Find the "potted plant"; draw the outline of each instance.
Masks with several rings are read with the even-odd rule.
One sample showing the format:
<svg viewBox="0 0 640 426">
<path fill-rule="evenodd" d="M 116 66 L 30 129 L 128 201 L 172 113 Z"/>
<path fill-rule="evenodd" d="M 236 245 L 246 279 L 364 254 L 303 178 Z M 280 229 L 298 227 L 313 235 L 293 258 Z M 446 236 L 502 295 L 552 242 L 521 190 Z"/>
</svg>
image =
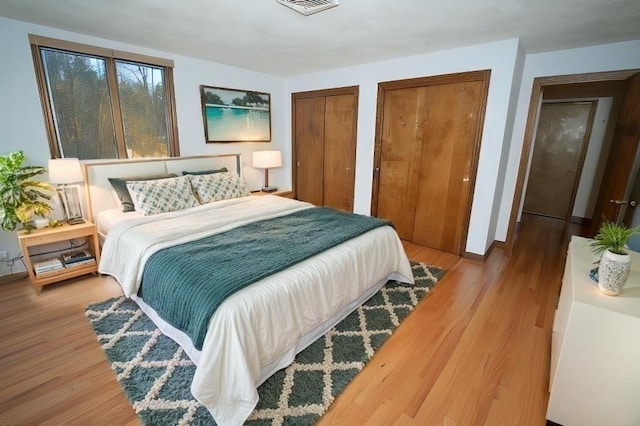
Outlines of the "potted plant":
<svg viewBox="0 0 640 426">
<path fill-rule="evenodd" d="M 30 232 L 31 228 L 28 224 L 34 215 L 47 216 L 52 208 L 44 200 L 48 200 L 52 197 L 49 192 L 55 190 L 50 184 L 34 180 L 32 178 L 45 172 L 46 168 L 38 166 L 23 166 L 24 156 L 22 150 L 0 156 L 0 226 L 3 230 L 12 232 L 18 224 L 22 224 L 23 228 Z"/>
<path fill-rule="evenodd" d="M 597 280 L 599 290 L 605 294 L 612 296 L 618 295 L 621 291 L 628 278 L 630 270 L 630 257 L 627 251 L 626 245 L 629 239 L 634 235 L 640 233 L 640 226 L 631 228 L 611 222 L 605 221 L 591 244 L 593 252 L 601 256 L 597 270 Z"/>
</svg>

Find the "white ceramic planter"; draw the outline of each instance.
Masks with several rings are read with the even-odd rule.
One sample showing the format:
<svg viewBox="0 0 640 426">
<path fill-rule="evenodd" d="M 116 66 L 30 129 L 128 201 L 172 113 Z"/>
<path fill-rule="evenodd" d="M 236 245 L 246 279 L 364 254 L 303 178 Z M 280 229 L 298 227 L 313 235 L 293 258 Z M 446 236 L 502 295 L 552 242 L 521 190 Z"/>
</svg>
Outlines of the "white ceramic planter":
<svg viewBox="0 0 640 426">
<path fill-rule="evenodd" d="M 598 271 L 598 287 L 601 292 L 610 296 L 615 296 L 619 294 L 627 280 L 630 272 L 630 258 L 629 254 L 623 255 L 616 254 L 611 252 L 608 249 L 604 251 L 599 264 Z"/>
</svg>

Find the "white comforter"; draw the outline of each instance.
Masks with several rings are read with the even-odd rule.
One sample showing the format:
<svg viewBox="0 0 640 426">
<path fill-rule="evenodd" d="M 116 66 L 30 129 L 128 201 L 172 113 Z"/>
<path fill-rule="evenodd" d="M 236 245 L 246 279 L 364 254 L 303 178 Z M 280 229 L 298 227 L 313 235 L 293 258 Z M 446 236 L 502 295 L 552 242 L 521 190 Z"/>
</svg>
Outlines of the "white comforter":
<svg viewBox="0 0 640 426">
<path fill-rule="evenodd" d="M 389 278 L 413 283 L 410 265 L 397 234 L 390 226 L 376 229 L 251 285 L 229 297 L 212 316 L 201 354 L 194 358 L 197 368 L 191 388 L 193 395 L 208 408 L 219 425 L 238 425 L 243 423 L 253 410 L 258 400 L 257 387 L 273 373 L 291 363 L 295 355 L 351 311 L 364 298 Z M 310 207 L 310 204 L 274 196 L 251 196 L 206 205 L 182 211 L 124 221 L 113 228 L 105 239 L 99 271 L 114 276 L 120 283 L 127 296 L 135 295 L 139 287 L 145 262 L 156 250 L 222 232 L 253 221 L 279 216 Z"/>
</svg>

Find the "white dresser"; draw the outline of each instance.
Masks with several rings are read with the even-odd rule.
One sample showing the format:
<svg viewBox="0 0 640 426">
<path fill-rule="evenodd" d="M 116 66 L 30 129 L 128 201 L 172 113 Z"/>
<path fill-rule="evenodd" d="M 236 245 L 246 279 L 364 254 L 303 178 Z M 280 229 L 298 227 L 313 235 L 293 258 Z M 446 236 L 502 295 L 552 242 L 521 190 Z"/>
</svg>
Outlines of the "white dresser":
<svg viewBox="0 0 640 426">
<path fill-rule="evenodd" d="M 640 426 L 640 253 L 632 252 L 630 277 L 620 295 L 613 297 L 600 293 L 595 283 L 589 279 L 589 271 L 593 268 L 596 257 L 591 253 L 589 245 L 591 240 L 574 236 L 570 243 L 560 297 L 554 320 L 551 350 L 550 395 L 546 419 L 567 426 L 577 425 L 582 426 L 595 425 Z"/>
</svg>

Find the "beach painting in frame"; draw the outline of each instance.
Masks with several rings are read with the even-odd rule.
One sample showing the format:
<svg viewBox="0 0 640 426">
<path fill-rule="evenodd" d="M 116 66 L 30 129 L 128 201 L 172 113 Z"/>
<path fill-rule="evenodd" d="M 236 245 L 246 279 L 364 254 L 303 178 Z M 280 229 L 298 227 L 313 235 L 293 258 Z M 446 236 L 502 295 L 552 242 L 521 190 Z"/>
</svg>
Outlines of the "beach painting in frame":
<svg viewBox="0 0 640 426">
<path fill-rule="evenodd" d="M 270 98 L 270 94 L 260 92 L 216 87 L 200 86 L 206 143 L 231 142 L 271 142 Z"/>
</svg>

